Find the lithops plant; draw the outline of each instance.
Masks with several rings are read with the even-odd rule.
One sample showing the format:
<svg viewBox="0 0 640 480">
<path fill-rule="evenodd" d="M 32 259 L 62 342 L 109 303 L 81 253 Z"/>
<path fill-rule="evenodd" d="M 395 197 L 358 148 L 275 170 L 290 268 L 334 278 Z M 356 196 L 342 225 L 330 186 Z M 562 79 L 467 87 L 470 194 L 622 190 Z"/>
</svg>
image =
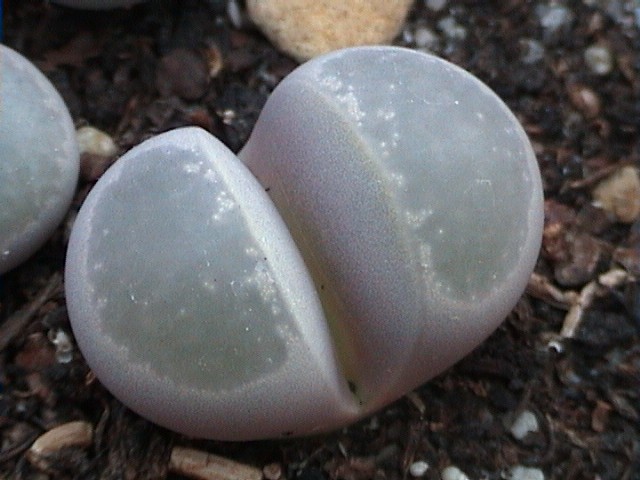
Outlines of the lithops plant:
<svg viewBox="0 0 640 480">
<path fill-rule="evenodd" d="M 79 171 L 79 158 L 73 123 L 67 108 L 59 94 L 45 76 L 28 60 L 8 47 L 0 45 L 0 274 L 10 270 L 35 252 L 48 238 L 64 217 L 74 193 Z"/>
<path fill-rule="evenodd" d="M 209 134 L 195 128 L 180 129 L 151 138 L 122 157 L 98 182 L 79 213 L 70 241 L 66 274 L 68 308 L 76 338 L 89 363 L 103 383 L 128 406 L 157 423 L 188 435 L 226 440 L 242 440 L 317 433 L 345 425 L 382 407 L 456 362 L 497 327 L 521 295 L 538 254 L 542 228 L 542 188 L 535 157 L 521 126 L 500 99 L 472 75 L 436 57 L 394 47 L 361 47 L 334 52 L 299 67 L 276 87 L 239 159 Z"/>
</svg>

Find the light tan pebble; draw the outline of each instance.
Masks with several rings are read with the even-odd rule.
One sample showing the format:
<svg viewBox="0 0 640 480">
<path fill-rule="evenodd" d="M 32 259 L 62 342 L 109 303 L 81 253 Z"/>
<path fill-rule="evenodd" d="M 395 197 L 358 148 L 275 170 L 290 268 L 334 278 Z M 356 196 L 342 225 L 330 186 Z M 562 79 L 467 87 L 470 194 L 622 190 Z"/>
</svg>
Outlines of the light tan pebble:
<svg viewBox="0 0 640 480">
<path fill-rule="evenodd" d="M 585 85 L 579 84 L 572 84 L 567 89 L 570 101 L 576 109 L 580 111 L 585 118 L 590 119 L 597 117 L 600 113 L 601 109 L 601 102 L 599 97 L 595 91 Z"/>
<path fill-rule="evenodd" d="M 279 480 L 282 476 L 282 468 L 280 464 L 276 462 L 277 463 L 272 463 L 264 466 L 262 470 L 264 478 L 267 480 Z"/>
<path fill-rule="evenodd" d="M 597 185 L 593 192 L 593 196 L 596 204 L 608 212 L 614 215 L 618 221 L 625 223 L 632 223 L 640 217 L 640 179 L 637 168 L 630 166 L 625 166 L 614 173 L 605 179 Z"/>
<path fill-rule="evenodd" d="M 348 3 L 341 0 L 247 0 L 247 6 L 249 14 L 253 21 L 278 48 L 301 62 L 330 51 L 351 46 L 389 43 L 398 33 L 412 4 L 412 0 L 352 0 Z"/>
<path fill-rule="evenodd" d="M 91 126 L 84 126 L 76 130 L 76 137 L 78 144 L 80 154 L 86 153 L 106 157 L 116 156 L 118 149 L 111 136 L 102 131 Z"/>
<path fill-rule="evenodd" d="M 38 437 L 34 442 L 26 454 L 27 458 L 33 465 L 42 470 L 46 470 L 50 467 L 49 459 L 51 455 L 64 448 L 73 447 L 77 447 L 81 448 L 89 446 L 93 440 L 93 428 L 90 423 L 82 421 L 73 421 L 57 426 Z"/>
<path fill-rule="evenodd" d="M 629 280 L 630 275 L 626 270 L 619 268 L 614 268 L 598 276 L 598 282 L 604 286 L 611 289 L 616 288 L 622 285 Z M 615 259 L 615 252 L 614 257 Z"/>
<path fill-rule="evenodd" d="M 174 447 L 171 454 L 169 466 L 170 471 L 191 478 L 202 480 L 260 480 L 263 478 L 262 473 L 259 469 L 202 451 L 180 447 Z"/>
</svg>

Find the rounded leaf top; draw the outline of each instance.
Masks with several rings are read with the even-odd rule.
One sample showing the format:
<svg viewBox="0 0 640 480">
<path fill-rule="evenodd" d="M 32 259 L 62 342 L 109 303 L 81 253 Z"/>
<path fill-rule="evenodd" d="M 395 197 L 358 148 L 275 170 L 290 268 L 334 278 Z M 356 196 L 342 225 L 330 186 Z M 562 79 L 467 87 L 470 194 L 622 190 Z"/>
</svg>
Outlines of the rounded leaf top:
<svg viewBox="0 0 640 480">
<path fill-rule="evenodd" d="M 395 47 L 365 47 L 336 51 L 302 65 L 282 81 L 270 97 L 247 144 L 240 156 L 269 192 L 298 243 L 317 284 L 326 285 L 320 295 L 351 380 L 367 403 L 382 405 L 447 367 L 471 350 L 502 321 L 524 290 L 539 250 L 543 219 L 541 180 L 536 159 L 524 131 L 508 108 L 490 89 L 471 74 L 435 56 Z"/>
<path fill-rule="evenodd" d="M 98 377 L 125 404 L 158 423 L 191 435 L 227 439 L 276 436 L 301 432 L 300 417 L 304 418 L 304 432 L 339 425 L 353 417 L 356 407 L 345 380 L 340 376 L 318 296 L 289 232 L 260 185 L 230 151 L 214 137 L 197 128 L 184 128 L 157 136 L 130 151 L 111 167 L 90 193 L 79 214 L 70 239 L 66 276 L 68 309 L 79 346 Z M 295 398 L 295 407 L 282 400 Z"/>
<path fill-rule="evenodd" d="M 13 50 L 0 44 L 0 274 L 13 268 L 32 254 L 44 243 L 63 218 L 74 194 L 79 170 L 79 158 L 73 122 L 63 100 L 50 82 L 33 64 Z"/>
</svg>

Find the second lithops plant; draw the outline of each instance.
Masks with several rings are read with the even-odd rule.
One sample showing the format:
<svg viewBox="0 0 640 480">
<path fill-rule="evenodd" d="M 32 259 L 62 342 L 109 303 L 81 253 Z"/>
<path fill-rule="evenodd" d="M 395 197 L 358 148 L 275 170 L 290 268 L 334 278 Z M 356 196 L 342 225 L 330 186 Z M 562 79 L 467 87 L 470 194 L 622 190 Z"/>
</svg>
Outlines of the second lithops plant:
<svg viewBox="0 0 640 480">
<path fill-rule="evenodd" d="M 269 99 L 240 160 L 209 134 L 194 128 L 176 130 L 147 141 L 124 156 L 100 180 L 81 209 L 71 237 L 66 274 L 69 313 L 79 345 L 101 381 L 128 406 L 157 423 L 192 436 L 237 440 L 308 434 L 337 428 L 373 412 L 451 365 L 484 339 L 503 319 L 521 295 L 537 256 L 542 230 L 542 188 L 535 157 L 521 126 L 498 97 L 472 75 L 438 58 L 394 47 L 363 47 L 335 52 L 302 65 L 280 84 Z"/>
<path fill-rule="evenodd" d="M 31 255 L 45 242 L 64 217 L 74 193 L 79 171 L 79 156 L 72 119 L 61 97 L 45 76 L 28 60 L 10 48 L 0 45 L 0 274 L 12 269 Z"/>
</svg>

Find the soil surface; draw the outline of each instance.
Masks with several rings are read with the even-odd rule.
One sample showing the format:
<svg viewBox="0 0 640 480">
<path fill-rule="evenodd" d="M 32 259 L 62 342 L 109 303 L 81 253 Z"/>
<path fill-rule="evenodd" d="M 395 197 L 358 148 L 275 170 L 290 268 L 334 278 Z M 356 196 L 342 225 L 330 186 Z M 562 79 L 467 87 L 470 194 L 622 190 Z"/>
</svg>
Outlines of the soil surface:
<svg viewBox="0 0 640 480">
<path fill-rule="evenodd" d="M 68 9 L 40 0 L 4 1 L 4 42 L 36 63 L 61 92 L 78 127 L 89 124 L 111 135 L 119 148 L 116 156 L 83 155 L 81 182 L 68 219 L 34 258 L 0 278 L 0 479 L 149 479 L 182 477 L 169 468 L 170 453 L 177 445 L 212 453 L 258 469 L 269 479 L 403 479 L 422 474 L 422 478 L 438 480 L 444 467 L 456 466 L 471 479 L 640 479 L 640 228 L 637 189 L 612 186 L 620 211 L 607 213 L 593 197 L 600 182 L 626 166 L 638 167 L 640 159 L 640 46 L 638 2 L 618 0 L 551 2 L 518 0 L 417 2 L 395 44 L 428 49 L 474 73 L 496 91 L 515 112 L 532 140 L 543 176 L 546 199 L 546 221 L 542 252 L 528 290 L 501 327 L 469 356 L 448 371 L 372 417 L 339 432 L 314 438 L 238 443 L 193 440 L 159 428 L 125 409 L 93 376 L 73 342 L 61 286 L 65 249 L 70 224 L 88 190 L 117 156 L 152 135 L 183 125 L 200 125 L 236 151 L 244 144 L 270 91 L 297 64 L 279 52 L 241 16 L 228 13 L 226 0 L 151 1 L 127 10 L 97 13 Z M 94 436 L 67 447 L 57 444 L 49 455 L 39 456 L 29 451 L 34 440 L 57 425 L 80 420 L 95 428 Z M 511 431 L 514 420 L 534 415 L 539 427 L 518 440 Z M 533 468 L 526 478 L 518 466 Z M 633 178 L 633 168 L 621 171 Z"/>
</svg>

